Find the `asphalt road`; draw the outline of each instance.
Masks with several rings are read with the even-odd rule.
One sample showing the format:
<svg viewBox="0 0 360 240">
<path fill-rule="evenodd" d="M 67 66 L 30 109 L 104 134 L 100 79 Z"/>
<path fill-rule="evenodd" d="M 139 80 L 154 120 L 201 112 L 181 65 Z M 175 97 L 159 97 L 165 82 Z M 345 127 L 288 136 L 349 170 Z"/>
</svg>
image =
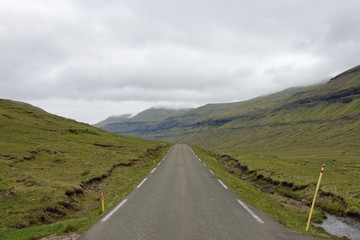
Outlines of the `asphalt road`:
<svg viewBox="0 0 360 240">
<path fill-rule="evenodd" d="M 216 239 L 224 239 L 279 240 L 284 239 L 299 240 L 310 239 L 286 228 L 270 217 L 264 214 L 242 200 L 223 185 L 213 174 L 196 156 L 187 145 L 174 145 L 164 159 L 130 195 L 114 209 L 82 235 L 79 239 L 84 240 L 131 239 L 135 240 L 140 239 L 180 239 L 184 240 L 199 239 L 207 240 Z"/>
</svg>

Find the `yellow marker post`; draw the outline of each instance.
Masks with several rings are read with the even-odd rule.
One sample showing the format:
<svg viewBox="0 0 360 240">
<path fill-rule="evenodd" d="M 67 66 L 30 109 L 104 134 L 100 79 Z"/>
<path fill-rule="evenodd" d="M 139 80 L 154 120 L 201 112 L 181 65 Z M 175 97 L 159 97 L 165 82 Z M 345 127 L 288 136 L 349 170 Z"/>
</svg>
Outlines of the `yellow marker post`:
<svg viewBox="0 0 360 240">
<path fill-rule="evenodd" d="M 308 220 L 307 224 L 306 231 L 308 231 L 310 225 L 311 219 L 313 212 L 314 207 L 315 205 L 316 199 L 320 185 L 320 184 L 322 177 L 325 166 L 323 163 L 321 170 L 321 171 L 317 185 L 315 193 L 312 204 Z"/>
<path fill-rule="evenodd" d="M 104 214 L 104 194 L 105 193 L 101 192 L 102 206 L 102 211 Z"/>
</svg>

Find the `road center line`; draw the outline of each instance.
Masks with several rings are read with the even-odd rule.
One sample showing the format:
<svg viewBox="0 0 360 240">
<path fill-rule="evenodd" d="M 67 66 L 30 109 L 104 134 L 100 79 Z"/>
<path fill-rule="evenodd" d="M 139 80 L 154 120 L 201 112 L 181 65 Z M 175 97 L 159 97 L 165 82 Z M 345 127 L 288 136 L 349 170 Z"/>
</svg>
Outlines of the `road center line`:
<svg viewBox="0 0 360 240">
<path fill-rule="evenodd" d="M 217 179 L 222 186 L 226 189 L 228 189 L 228 187 L 219 179 Z"/>
<path fill-rule="evenodd" d="M 259 223 L 264 224 L 264 221 L 257 216 L 254 212 L 239 199 L 237 199 L 237 200 L 242 207 L 249 212 L 252 216 L 253 217 L 259 222 Z"/>
<path fill-rule="evenodd" d="M 101 220 L 101 222 L 105 222 L 106 221 L 120 208 L 127 200 L 128 199 L 125 199 L 117 206 L 107 215 Z"/>
<path fill-rule="evenodd" d="M 139 188 L 140 188 L 143 183 L 148 179 L 146 178 L 144 178 L 142 182 L 136 187 Z"/>
<path fill-rule="evenodd" d="M 151 172 L 152 173 L 156 170 L 156 166 Z"/>
</svg>

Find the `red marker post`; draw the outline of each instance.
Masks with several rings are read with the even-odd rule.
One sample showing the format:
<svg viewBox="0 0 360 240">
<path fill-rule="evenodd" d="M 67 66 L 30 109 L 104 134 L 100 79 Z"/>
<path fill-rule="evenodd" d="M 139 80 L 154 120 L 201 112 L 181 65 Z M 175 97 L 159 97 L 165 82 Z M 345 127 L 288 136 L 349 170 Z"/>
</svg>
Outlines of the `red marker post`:
<svg viewBox="0 0 360 240">
<path fill-rule="evenodd" d="M 101 192 L 102 206 L 102 211 L 104 214 L 104 194 L 105 193 Z"/>
<path fill-rule="evenodd" d="M 313 212 L 314 207 L 315 205 L 316 199 L 320 185 L 320 184 L 324 170 L 325 166 L 323 163 L 321 170 L 319 178 L 316 189 L 312 204 L 308 220 L 307 224 L 306 231 L 308 231 L 310 225 L 311 219 Z"/>
</svg>

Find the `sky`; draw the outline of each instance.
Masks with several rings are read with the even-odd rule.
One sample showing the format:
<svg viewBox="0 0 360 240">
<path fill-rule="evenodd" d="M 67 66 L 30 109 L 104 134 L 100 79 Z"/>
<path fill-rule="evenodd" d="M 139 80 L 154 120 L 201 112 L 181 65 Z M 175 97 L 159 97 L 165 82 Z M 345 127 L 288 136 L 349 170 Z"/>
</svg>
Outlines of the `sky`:
<svg viewBox="0 0 360 240">
<path fill-rule="evenodd" d="M 111 115 L 134 114 L 151 107 L 185 108 L 196 107 L 209 103 L 219 103 L 241 101 L 276 92 L 291 87 L 309 85 L 325 81 L 346 70 L 360 64 L 360 1 L 356 0 L 291 0 L 253 0 L 249 1 L 239 0 L 150 0 L 60 0 L 0 0 L 0 98 L 26 102 L 52 113 L 86 123 L 95 124 Z"/>
</svg>

